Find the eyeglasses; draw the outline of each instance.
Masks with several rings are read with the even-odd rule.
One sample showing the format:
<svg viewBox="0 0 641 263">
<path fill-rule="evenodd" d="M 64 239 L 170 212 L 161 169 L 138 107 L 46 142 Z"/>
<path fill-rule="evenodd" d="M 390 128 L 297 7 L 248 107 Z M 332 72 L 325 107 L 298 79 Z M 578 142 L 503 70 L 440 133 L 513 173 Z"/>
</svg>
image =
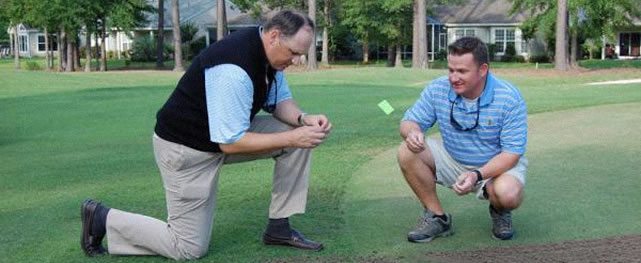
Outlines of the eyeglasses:
<svg viewBox="0 0 641 263">
<path fill-rule="evenodd" d="M 476 118 L 474 126 L 466 128 L 461 125 L 454 117 L 453 111 L 456 99 L 451 103 L 450 118 L 450 124 L 456 129 L 460 131 L 469 131 L 474 129 L 478 126 L 479 122 L 480 110 L 480 98 L 477 98 L 477 103 Z"/>
</svg>

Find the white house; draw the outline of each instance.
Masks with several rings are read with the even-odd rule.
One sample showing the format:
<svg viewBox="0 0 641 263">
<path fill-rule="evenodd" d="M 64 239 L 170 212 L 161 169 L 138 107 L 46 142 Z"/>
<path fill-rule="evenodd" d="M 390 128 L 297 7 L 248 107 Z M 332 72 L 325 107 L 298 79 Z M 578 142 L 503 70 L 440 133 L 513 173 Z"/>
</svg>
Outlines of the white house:
<svg viewBox="0 0 641 263">
<path fill-rule="evenodd" d="M 621 29 L 616 33 L 615 38 L 615 43 L 617 43 L 613 51 L 622 59 L 637 59 L 641 58 L 641 19 L 637 18 L 633 20 L 633 26 Z M 604 48 L 604 50 L 602 53 L 604 58 L 606 53 Z"/>
<path fill-rule="evenodd" d="M 45 56 L 45 37 L 44 32 L 42 32 L 38 29 L 29 27 L 28 25 L 22 24 L 17 24 L 18 53 L 22 57 Z M 49 37 L 50 46 L 49 49 L 54 51 L 58 50 L 57 38 L 55 35 Z M 12 26 L 6 30 L 8 31 L 10 38 L 11 48 L 12 50 L 15 42 L 15 37 Z"/>
<path fill-rule="evenodd" d="M 443 42 L 449 44 L 464 36 L 474 36 L 479 38 L 487 44 L 494 44 L 495 48 L 495 55 L 500 56 L 504 55 L 508 45 L 514 45 L 517 55 L 527 57 L 534 53 L 543 52 L 542 47 L 542 43 L 529 43 L 540 41 L 535 39 L 526 42 L 519 27 L 527 18 L 525 11 L 510 15 L 510 10 L 512 6 L 511 2 L 504 0 L 489 1 L 487 0 L 468 0 L 456 5 L 451 5 L 439 6 L 434 10 L 435 16 L 433 20 L 437 22 L 428 21 L 428 23 L 432 23 L 443 26 L 445 30 L 438 35 L 433 35 L 440 49 L 446 48 Z"/>
</svg>

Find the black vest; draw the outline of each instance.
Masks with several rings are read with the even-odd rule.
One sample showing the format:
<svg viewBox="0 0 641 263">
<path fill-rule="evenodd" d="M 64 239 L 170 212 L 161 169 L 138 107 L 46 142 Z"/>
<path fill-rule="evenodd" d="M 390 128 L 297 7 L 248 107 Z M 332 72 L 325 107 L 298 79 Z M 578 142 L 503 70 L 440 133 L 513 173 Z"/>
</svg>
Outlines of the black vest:
<svg viewBox="0 0 641 263">
<path fill-rule="evenodd" d="M 176 88 L 162 108 L 158 111 L 155 132 L 158 136 L 166 140 L 187 146 L 197 150 L 209 152 L 221 152 L 218 143 L 211 142 L 209 130 L 205 92 L 205 80 L 204 73 L 206 69 L 222 64 L 235 64 L 244 70 L 252 80 L 254 92 L 250 120 L 256 115 L 265 104 L 268 92 L 275 75 L 275 70 L 269 65 L 261 39 L 258 28 L 251 28 L 238 31 L 211 45 L 194 58 L 192 63 L 180 80 Z"/>
</svg>

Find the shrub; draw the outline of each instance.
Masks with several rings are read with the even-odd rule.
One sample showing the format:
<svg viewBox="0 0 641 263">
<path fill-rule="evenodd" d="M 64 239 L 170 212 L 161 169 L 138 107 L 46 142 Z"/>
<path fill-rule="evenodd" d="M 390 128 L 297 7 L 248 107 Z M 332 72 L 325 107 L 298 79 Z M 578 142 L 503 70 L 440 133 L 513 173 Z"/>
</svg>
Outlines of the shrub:
<svg viewBox="0 0 641 263">
<path fill-rule="evenodd" d="M 506 45 L 506 49 L 504 54 L 501 58 L 501 61 L 504 62 L 515 62 L 516 60 L 516 50 L 514 44 L 515 43 L 509 43 Z"/>
<path fill-rule="evenodd" d="M 438 50 L 435 56 L 435 60 L 443 61 L 447 59 L 447 50 L 445 49 L 440 49 L 442 50 Z"/>
<path fill-rule="evenodd" d="M 528 61 L 531 63 L 550 63 L 551 61 L 550 57 L 544 54 L 539 54 L 541 55 L 536 55 L 530 56 Z"/>
<path fill-rule="evenodd" d="M 494 44 L 489 44 L 487 45 L 488 51 L 488 57 L 489 61 L 495 61 L 496 57 L 496 45 Z"/>
<path fill-rule="evenodd" d="M 34 61 L 26 61 L 26 66 L 27 70 L 33 71 L 40 70 L 41 70 L 41 68 L 40 64 Z"/>
<path fill-rule="evenodd" d="M 134 42 L 130 51 L 130 55 L 131 61 L 140 62 L 144 62 L 155 61 L 156 57 L 156 48 L 155 41 L 148 36 L 144 36 L 146 37 L 137 38 Z"/>
</svg>

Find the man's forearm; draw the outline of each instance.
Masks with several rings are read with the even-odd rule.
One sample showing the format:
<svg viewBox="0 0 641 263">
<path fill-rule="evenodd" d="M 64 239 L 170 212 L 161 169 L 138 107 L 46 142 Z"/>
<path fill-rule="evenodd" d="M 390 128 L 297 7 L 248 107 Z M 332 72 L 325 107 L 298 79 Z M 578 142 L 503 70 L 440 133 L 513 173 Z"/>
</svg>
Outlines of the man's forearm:
<svg viewBox="0 0 641 263">
<path fill-rule="evenodd" d="M 257 133 L 247 132 L 241 139 L 234 143 L 230 144 L 220 144 L 220 147 L 223 152 L 227 154 L 258 154 L 265 153 L 292 146 L 291 136 L 287 136 L 287 132 L 271 133 Z"/>
<path fill-rule="evenodd" d="M 489 162 L 482 166 L 479 170 L 482 174 L 483 178 L 486 179 L 498 176 L 506 172 L 512 168 L 516 165 L 521 155 L 505 152 L 501 152 L 501 153 L 492 158 Z"/>
</svg>

